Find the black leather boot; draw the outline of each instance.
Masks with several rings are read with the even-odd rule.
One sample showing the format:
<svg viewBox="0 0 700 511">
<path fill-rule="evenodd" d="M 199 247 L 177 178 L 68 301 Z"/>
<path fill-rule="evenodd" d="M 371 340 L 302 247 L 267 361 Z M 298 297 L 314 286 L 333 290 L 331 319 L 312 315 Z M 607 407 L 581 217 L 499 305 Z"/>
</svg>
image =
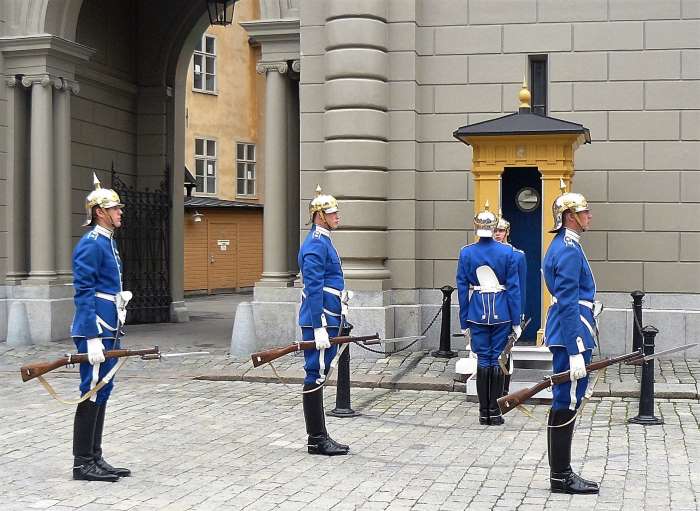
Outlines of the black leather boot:
<svg viewBox="0 0 700 511">
<path fill-rule="evenodd" d="M 550 485 L 552 493 L 579 494 L 597 494 L 599 490 L 599 484 L 584 479 L 574 472 L 570 465 L 572 440 L 575 420 L 565 426 L 548 428 L 548 445 L 550 468 Z M 576 412 L 568 409 L 551 409 L 548 424 L 552 426 L 557 426 L 566 423 L 574 417 Z"/>
<path fill-rule="evenodd" d="M 489 421 L 491 425 L 503 425 L 504 421 L 499 406 L 498 408 L 497 399 L 503 395 L 504 380 L 504 376 L 500 366 L 488 367 L 489 371 Z"/>
<path fill-rule="evenodd" d="M 486 367 L 477 366 L 476 382 L 477 394 L 479 401 L 479 425 L 489 425 L 489 383 L 488 368 Z"/>
<path fill-rule="evenodd" d="M 323 397 L 322 390 L 303 394 L 303 405 L 306 428 L 308 436 L 308 452 L 311 454 L 318 454 L 331 456 L 338 455 L 344 455 L 348 453 L 349 447 L 338 443 L 331 439 L 326 431 L 323 404 Z M 312 390 L 319 387 L 314 384 L 305 384 L 303 388 L 304 391 Z"/>
<path fill-rule="evenodd" d="M 102 450 L 101 446 L 106 407 L 106 403 L 97 406 L 98 409 L 95 427 L 93 447 L 93 455 L 95 464 L 107 472 L 118 476 L 119 477 L 127 477 L 131 475 L 131 471 L 126 468 L 119 468 L 111 466 L 102 456 Z"/>
<path fill-rule="evenodd" d="M 80 480 L 111 482 L 116 482 L 119 478 L 117 475 L 107 472 L 96 464 L 93 455 L 93 443 L 98 410 L 98 406 L 89 399 L 78 404 L 74 421 L 73 444 L 74 465 L 73 466 L 73 479 Z"/>
</svg>

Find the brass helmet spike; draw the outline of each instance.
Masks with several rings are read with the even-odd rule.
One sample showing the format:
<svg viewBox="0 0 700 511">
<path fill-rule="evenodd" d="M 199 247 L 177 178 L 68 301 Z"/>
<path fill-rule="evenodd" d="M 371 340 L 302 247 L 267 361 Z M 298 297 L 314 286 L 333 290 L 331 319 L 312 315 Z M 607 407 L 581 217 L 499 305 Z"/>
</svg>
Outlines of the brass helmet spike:
<svg viewBox="0 0 700 511">
<path fill-rule="evenodd" d="M 496 228 L 497 229 L 501 229 L 506 231 L 506 236 L 509 234 L 510 230 L 510 222 L 509 222 L 504 218 L 502 214 L 502 211 L 499 207 L 498 222 Z"/>
<path fill-rule="evenodd" d="M 88 226 L 93 224 L 92 211 L 93 207 L 97 206 L 103 209 L 115 207 L 124 207 L 124 204 L 121 203 L 119 195 L 114 190 L 110 189 L 102 188 L 99 180 L 97 177 L 95 172 L 93 172 L 93 186 L 94 188 L 86 198 L 85 207 L 86 215 L 86 219 L 82 226 Z"/>
<path fill-rule="evenodd" d="M 498 217 L 490 211 L 490 205 L 488 200 L 486 200 L 483 210 L 477 213 L 474 218 L 474 223 L 476 231 L 476 235 L 480 237 L 492 237 L 493 231 L 498 223 Z"/>
</svg>

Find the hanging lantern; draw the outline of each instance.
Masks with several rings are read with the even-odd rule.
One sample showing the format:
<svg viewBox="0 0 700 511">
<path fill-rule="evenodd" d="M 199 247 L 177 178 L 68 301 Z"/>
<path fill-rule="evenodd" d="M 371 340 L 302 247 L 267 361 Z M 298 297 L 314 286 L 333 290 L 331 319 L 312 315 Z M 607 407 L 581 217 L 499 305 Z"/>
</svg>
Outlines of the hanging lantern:
<svg viewBox="0 0 700 511">
<path fill-rule="evenodd" d="M 232 24 L 233 20 L 233 16 L 236 0 L 206 0 L 209 17 L 211 25 L 220 25 L 224 26 Z"/>
</svg>

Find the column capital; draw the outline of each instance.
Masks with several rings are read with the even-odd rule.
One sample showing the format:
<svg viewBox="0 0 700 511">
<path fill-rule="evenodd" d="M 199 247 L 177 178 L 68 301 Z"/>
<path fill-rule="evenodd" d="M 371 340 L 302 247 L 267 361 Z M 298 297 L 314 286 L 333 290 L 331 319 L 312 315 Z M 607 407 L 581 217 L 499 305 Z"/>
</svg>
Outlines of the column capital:
<svg viewBox="0 0 700 511">
<path fill-rule="evenodd" d="M 296 60 L 292 61 L 291 69 L 296 73 L 299 73 L 301 69 L 301 65 L 300 60 Z"/>
<path fill-rule="evenodd" d="M 80 88 L 78 81 L 62 78 L 56 78 L 54 84 L 55 89 L 65 91 L 71 93 L 75 95 L 79 94 Z"/>
<path fill-rule="evenodd" d="M 38 75 L 26 75 L 22 77 L 21 82 L 24 87 L 29 88 L 36 84 L 40 85 L 43 87 L 47 87 L 55 84 L 56 79 L 47 74 L 40 74 Z"/>
<path fill-rule="evenodd" d="M 256 72 L 259 74 L 266 74 L 271 71 L 275 71 L 281 74 L 286 74 L 288 70 L 288 65 L 286 61 L 284 62 L 261 62 L 257 63 L 256 68 Z"/>
<path fill-rule="evenodd" d="M 14 76 L 7 76 L 5 79 L 5 83 L 8 88 L 13 88 L 22 86 L 21 85 L 21 81 L 19 80 Z"/>
</svg>

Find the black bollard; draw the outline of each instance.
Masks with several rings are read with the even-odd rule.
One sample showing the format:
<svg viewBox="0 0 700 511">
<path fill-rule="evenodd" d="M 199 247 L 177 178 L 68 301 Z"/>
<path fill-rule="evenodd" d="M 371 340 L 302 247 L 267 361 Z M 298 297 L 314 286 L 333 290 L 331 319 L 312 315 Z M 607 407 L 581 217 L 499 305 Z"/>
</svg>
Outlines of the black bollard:
<svg viewBox="0 0 700 511">
<path fill-rule="evenodd" d="M 643 324 L 642 319 L 642 306 L 645 293 L 639 290 L 635 290 L 631 294 L 633 301 L 633 343 L 632 347 L 634 351 L 636 351 L 643 347 L 641 325 Z"/>
<path fill-rule="evenodd" d="M 432 357 L 445 358 L 452 358 L 457 356 L 457 352 L 451 351 L 451 343 L 450 339 L 451 327 L 451 296 L 455 288 L 448 285 L 441 287 L 440 289 L 443 294 L 442 311 L 440 339 L 440 348 L 431 353 Z"/>
<path fill-rule="evenodd" d="M 335 408 L 327 413 L 328 416 L 341 417 L 353 417 L 361 415 L 351 408 L 350 393 L 350 345 L 348 345 L 341 355 L 338 362 L 336 390 L 336 404 Z M 346 322 L 340 334 L 341 336 L 349 336 L 353 326 Z"/>
<path fill-rule="evenodd" d="M 629 419 L 629 423 L 645 425 L 658 425 L 664 423 L 663 419 L 658 417 L 654 416 L 654 360 L 652 359 L 642 364 L 641 392 L 640 393 L 639 412 L 637 416 Z M 645 356 L 653 355 L 655 338 L 659 331 L 654 326 L 648 325 L 642 329 L 643 339 L 643 348 Z"/>
</svg>

